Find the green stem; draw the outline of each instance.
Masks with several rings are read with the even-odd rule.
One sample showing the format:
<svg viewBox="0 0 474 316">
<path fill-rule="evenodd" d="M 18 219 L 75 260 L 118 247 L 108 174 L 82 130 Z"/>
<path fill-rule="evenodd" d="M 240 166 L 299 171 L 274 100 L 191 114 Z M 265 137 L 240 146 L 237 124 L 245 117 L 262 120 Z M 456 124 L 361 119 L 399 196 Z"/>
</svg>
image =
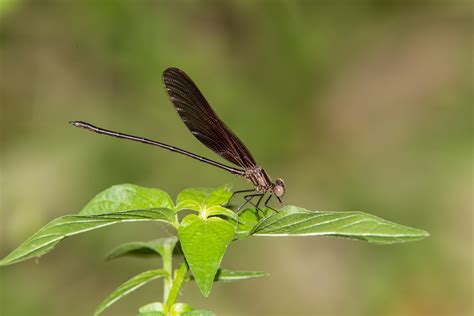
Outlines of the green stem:
<svg viewBox="0 0 474 316">
<path fill-rule="evenodd" d="M 184 259 L 179 269 L 175 270 L 175 274 L 173 284 L 166 301 L 166 305 L 169 309 L 176 302 L 179 292 L 179 291 L 181 287 L 184 282 L 188 272 L 188 266 L 185 260 Z"/>
<path fill-rule="evenodd" d="M 169 251 L 162 253 L 163 268 L 168 274 L 168 276 L 164 279 L 163 296 L 163 301 L 164 303 L 168 299 L 169 293 L 173 285 L 173 279 L 172 262 L 172 258 L 173 256 L 172 251 L 173 249 L 171 247 L 171 251 Z"/>
</svg>

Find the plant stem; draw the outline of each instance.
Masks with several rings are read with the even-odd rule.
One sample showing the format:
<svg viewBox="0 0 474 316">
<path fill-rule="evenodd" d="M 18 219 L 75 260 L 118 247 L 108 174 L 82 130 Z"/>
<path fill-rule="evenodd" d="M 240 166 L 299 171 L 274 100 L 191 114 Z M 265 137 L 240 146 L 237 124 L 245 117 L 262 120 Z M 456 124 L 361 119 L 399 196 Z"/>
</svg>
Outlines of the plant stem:
<svg viewBox="0 0 474 316">
<path fill-rule="evenodd" d="M 163 268 L 167 273 L 168 271 L 168 276 L 164 279 L 163 296 L 163 301 L 164 303 L 167 299 L 171 288 L 172 288 L 173 284 L 173 280 L 172 261 L 172 253 L 166 252 L 167 253 L 163 253 L 162 259 L 163 263 Z"/>
<path fill-rule="evenodd" d="M 166 301 L 166 305 L 167 305 L 169 309 L 175 303 L 179 293 L 179 291 L 181 287 L 184 282 L 188 272 L 188 266 L 185 260 L 184 259 L 179 269 L 175 270 L 175 274 L 173 284 Z"/>
</svg>

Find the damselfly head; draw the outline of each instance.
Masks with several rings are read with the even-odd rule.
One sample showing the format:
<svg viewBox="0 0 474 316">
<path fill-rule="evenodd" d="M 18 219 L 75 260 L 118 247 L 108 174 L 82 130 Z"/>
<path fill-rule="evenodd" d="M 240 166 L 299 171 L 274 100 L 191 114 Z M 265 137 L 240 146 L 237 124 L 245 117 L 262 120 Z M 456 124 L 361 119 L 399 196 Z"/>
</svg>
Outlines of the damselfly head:
<svg viewBox="0 0 474 316">
<path fill-rule="evenodd" d="M 272 190 L 274 195 L 277 197 L 283 197 L 286 192 L 286 190 L 284 182 L 281 178 L 276 179 L 276 180 Z"/>
</svg>

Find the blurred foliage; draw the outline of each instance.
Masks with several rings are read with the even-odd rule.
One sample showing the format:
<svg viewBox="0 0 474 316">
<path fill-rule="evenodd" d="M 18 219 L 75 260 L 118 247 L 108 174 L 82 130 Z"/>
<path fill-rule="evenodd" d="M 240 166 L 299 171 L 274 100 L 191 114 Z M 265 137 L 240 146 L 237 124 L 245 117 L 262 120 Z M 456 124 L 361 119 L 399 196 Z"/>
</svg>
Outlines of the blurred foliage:
<svg viewBox="0 0 474 316">
<path fill-rule="evenodd" d="M 417 243 L 383 248 L 361 243 L 329 239 L 285 240 L 277 246 L 270 240 L 236 242 L 224 259 L 225 267 L 269 271 L 272 277 L 231 286 L 219 283 L 204 305 L 198 291 L 190 286 L 184 289 L 191 305 L 233 315 L 467 315 L 472 313 L 472 106 L 474 99 L 472 92 L 472 3 L 462 0 L 375 1 L 371 0 L 333 1 L 205 1 L 1 0 L 0 5 L 0 113 L 1 167 L 0 248 L 2 256 L 51 219 L 67 213 L 76 213 L 97 192 L 119 182 L 162 188 L 175 193 L 186 187 L 233 183 L 235 188 L 245 188 L 248 184 L 219 170 L 163 151 L 93 135 L 72 128 L 66 123 L 72 119 L 88 120 L 97 125 L 160 140 L 212 158 L 217 158 L 190 135 L 169 103 L 161 84 L 161 72 L 168 66 L 179 66 L 192 76 L 222 119 L 237 133 L 271 175 L 284 177 L 289 190 L 284 203 L 301 205 L 313 210 L 359 210 L 430 231 L 431 238 Z M 139 261 L 101 262 L 103 252 L 124 241 L 159 238 L 153 224 L 136 224 L 102 230 L 67 242 L 54 253 L 39 260 L 1 270 L 1 315 L 90 315 L 98 302 L 119 281 L 155 265 Z M 136 306 L 156 299 L 158 290 L 150 288 L 109 309 L 109 315 L 134 315 Z"/>
</svg>

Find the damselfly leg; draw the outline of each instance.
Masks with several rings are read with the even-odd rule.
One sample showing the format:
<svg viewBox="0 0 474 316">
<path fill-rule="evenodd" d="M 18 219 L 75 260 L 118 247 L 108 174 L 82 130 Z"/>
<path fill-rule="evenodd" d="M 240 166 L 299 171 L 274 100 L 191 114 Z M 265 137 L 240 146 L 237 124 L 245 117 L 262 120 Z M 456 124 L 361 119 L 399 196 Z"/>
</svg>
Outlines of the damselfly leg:
<svg viewBox="0 0 474 316">
<path fill-rule="evenodd" d="M 264 204 L 265 208 L 268 208 L 275 212 L 279 212 L 277 210 L 270 206 L 268 204 L 270 200 L 273 195 L 271 193 L 265 201 Z M 280 202 L 281 204 L 281 200 L 277 197 Z"/>
<path fill-rule="evenodd" d="M 245 202 L 236 209 L 236 238 L 238 235 L 239 215 L 239 213 L 243 208 L 245 205 L 250 204 L 256 207 L 256 211 L 259 212 L 260 210 L 258 207 L 265 193 L 254 193 L 256 194 L 251 194 L 244 196 L 244 198 Z M 251 200 L 256 197 L 259 197 L 257 203 L 255 204 L 252 203 Z"/>
<path fill-rule="evenodd" d="M 225 205 L 221 205 L 225 207 L 231 205 L 231 201 L 235 195 L 239 194 L 252 192 L 256 192 L 256 189 L 247 189 L 245 190 L 240 190 L 233 192 L 231 196 L 227 202 L 226 201 Z"/>
</svg>

